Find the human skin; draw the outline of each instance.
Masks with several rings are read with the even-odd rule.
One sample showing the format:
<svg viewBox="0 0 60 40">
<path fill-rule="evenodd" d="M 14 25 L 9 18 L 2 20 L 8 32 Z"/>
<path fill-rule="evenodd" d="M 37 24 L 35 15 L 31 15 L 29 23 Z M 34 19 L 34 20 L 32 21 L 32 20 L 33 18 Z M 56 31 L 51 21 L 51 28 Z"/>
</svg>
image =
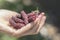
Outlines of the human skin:
<svg viewBox="0 0 60 40">
<path fill-rule="evenodd" d="M 44 13 L 41 13 L 35 21 L 27 24 L 26 26 L 20 29 L 16 30 L 13 28 L 12 27 L 11 25 L 10 27 L 9 19 L 13 16 L 19 15 L 18 14 L 18 13 L 13 11 L 2 9 L 0 11 L 0 31 L 10 35 L 16 37 L 20 37 L 28 35 L 33 35 L 38 34 L 41 29 L 43 26 L 45 22 L 46 18 L 46 16 L 44 16 Z"/>
</svg>

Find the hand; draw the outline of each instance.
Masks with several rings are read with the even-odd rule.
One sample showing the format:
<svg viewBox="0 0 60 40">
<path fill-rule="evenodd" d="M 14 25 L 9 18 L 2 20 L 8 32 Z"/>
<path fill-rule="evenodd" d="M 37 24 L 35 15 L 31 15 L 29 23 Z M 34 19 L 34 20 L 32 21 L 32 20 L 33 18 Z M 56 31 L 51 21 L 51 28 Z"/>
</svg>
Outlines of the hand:
<svg viewBox="0 0 60 40">
<path fill-rule="evenodd" d="M 0 29 L 1 31 L 11 35 L 17 37 L 21 37 L 27 35 L 31 35 L 38 34 L 40 30 L 43 26 L 45 22 L 46 18 L 46 16 L 44 16 L 44 13 L 41 13 L 37 19 L 33 22 L 28 24 L 24 27 L 20 29 L 16 30 L 14 29 L 10 26 L 9 25 L 9 19 L 13 16 L 15 16 L 19 14 L 17 13 L 12 11 L 6 10 L 0 10 Z"/>
<path fill-rule="evenodd" d="M 0 12 L 0 31 L 3 32 L 4 32 L 11 35 L 14 34 L 14 33 L 16 30 L 10 27 L 12 26 L 9 26 L 9 19 L 13 16 L 15 16 L 19 14 L 17 13 L 12 11 L 1 9 Z"/>
</svg>

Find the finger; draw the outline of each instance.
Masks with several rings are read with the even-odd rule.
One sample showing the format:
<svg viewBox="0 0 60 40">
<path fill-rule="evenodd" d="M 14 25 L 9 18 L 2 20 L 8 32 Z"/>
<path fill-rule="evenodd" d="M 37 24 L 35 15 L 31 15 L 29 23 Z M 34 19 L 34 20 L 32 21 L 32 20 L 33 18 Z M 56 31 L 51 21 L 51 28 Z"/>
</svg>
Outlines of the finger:
<svg viewBox="0 0 60 40">
<path fill-rule="evenodd" d="M 17 30 L 14 35 L 17 36 L 19 36 L 27 31 L 33 27 L 33 25 L 34 24 L 30 23 L 29 24 L 25 26 L 20 29 Z"/>
<path fill-rule="evenodd" d="M 44 13 L 43 13 L 41 14 L 40 14 L 36 23 L 34 26 L 33 30 L 35 30 L 36 31 L 39 26 L 41 20 L 44 15 Z"/>
<path fill-rule="evenodd" d="M 39 18 L 37 22 L 35 30 L 36 29 L 37 30 L 39 26 L 41 21 L 44 16 L 45 13 L 43 12 L 39 15 L 38 19 Z M 41 18 L 40 16 L 41 14 Z"/>
<path fill-rule="evenodd" d="M 35 23 L 37 23 L 38 20 L 42 20 L 40 18 L 45 15 L 43 14 L 45 13 L 41 13 L 34 22 Z"/>
<path fill-rule="evenodd" d="M 43 26 L 45 22 L 46 18 L 46 16 L 44 16 L 41 21 L 38 29 L 36 33 L 40 33 L 39 32 Z"/>
</svg>

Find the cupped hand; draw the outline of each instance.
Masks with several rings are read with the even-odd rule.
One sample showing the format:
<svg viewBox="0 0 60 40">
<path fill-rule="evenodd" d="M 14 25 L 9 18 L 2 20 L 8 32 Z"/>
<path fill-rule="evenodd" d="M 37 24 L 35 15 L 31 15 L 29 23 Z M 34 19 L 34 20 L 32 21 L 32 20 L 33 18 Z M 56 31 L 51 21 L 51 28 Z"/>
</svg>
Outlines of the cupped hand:
<svg viewBox="0 0 60 40">
<path fill-rule="evenodd" d="M 13 11 L 7 10 L 2 9 L 1 11 L 0 9 L 0 31 L 3 32 L 4 32 L 11 35 L 16 37 L 20 37 L 28 35 L 31 35 L 38 34 L 40 30 L 43 26 L 45 22 L 46 18 L 46 16 L 44 16 L 44 13 L 41 13 L 35 21 L 28 24 L 24 27 L 23 27 L 20 29 L 16 30 L 10 26 L 9 19 L 13 16 L 20 15 L 18 13 Z"/>
</svg>

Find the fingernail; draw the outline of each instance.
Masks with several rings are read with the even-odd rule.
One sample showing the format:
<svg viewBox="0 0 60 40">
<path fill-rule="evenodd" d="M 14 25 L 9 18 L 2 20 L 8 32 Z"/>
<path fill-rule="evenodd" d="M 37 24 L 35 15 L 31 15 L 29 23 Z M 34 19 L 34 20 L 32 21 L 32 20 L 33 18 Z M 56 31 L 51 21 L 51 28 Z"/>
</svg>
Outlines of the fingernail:
<svg viewBox="0 0 60 40">
<path fill-rule="evenodd" d="M 46 13 L 43 12 L 40 14 L 44 15 Z"/>
<path fill-rule="evenodd" d="M 44 16 L 45 13 L 43 12 L 37 17 L 41 17 Z"/>
</svg>

